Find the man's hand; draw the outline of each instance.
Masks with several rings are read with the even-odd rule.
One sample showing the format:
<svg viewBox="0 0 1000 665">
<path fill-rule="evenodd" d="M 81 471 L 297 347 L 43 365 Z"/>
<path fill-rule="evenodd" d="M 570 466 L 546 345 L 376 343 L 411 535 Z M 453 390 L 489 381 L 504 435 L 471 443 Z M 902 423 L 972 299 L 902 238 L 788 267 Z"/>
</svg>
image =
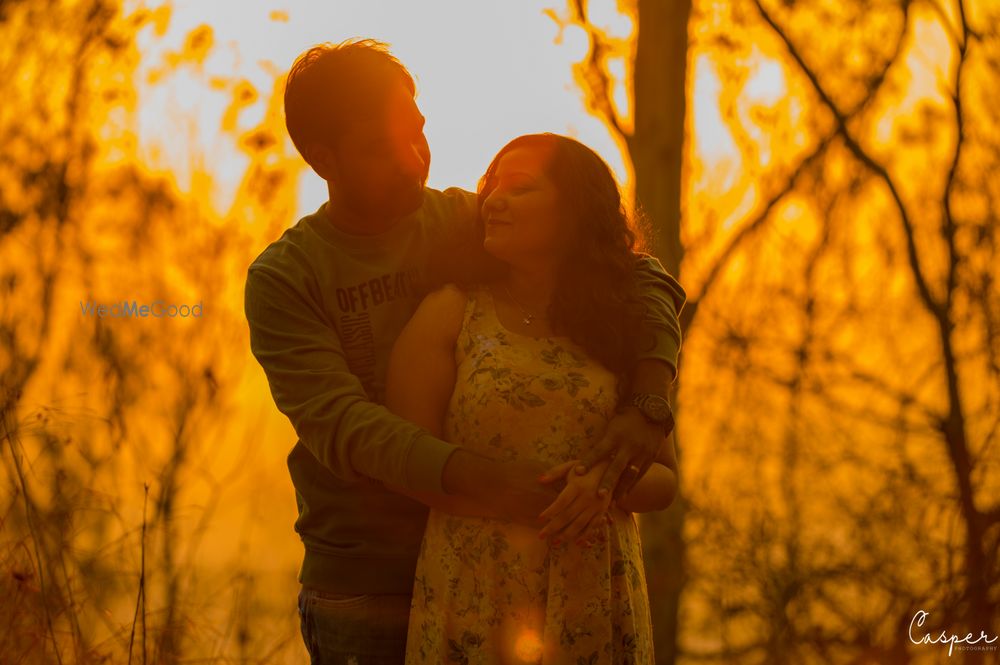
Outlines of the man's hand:
<svg viewBox="0 0 1000 665">
<path fill-rule="evenodd" d="M 628 493 L 646 472 L 656 458 L 665 438 L 663 428 L 648 421 L 636 407 L 627 407 L 610 421 L 602 439 L 585 455 L 574 471 L 579 475 L 587 474 L 597 462 L 609 458 L 609 463 L 600 480 L 598 493 L 604 492 L 618 499 Z"/>
<path fill-rule="evenodd" d="M 608 458 L 609 464 L 602 477 L 598 490 L 613 494 L 614 499 L 619 499 L 628 493 L 645 474 L 660 452 L 667 434 L 661 426 L 651 423 L 636 406 L 626 406 L 610 421 L 602 438 L 583 458 L 575 472 L 580 475 L 586 474 L 598 461 Z M 646 393 L 664 396 L 674 377 L 674 369 L 666 362 L 653 358 L 641 359 L 634 368 L 631 385 L 632 393 Z"/>
<path fill-rule="evenodd" d="M 542 476 L 549 466 L 539 461 L 498 462 L 465 450 L 459 449 L 453 453 L 445 467 L 442 483 L 446 493 L 466 496 L 490 507 L 504 518 L 537 528 L 543 524 L 539 515 L 555 501 L 561 488 L 542 482 Z"/>
</svg>

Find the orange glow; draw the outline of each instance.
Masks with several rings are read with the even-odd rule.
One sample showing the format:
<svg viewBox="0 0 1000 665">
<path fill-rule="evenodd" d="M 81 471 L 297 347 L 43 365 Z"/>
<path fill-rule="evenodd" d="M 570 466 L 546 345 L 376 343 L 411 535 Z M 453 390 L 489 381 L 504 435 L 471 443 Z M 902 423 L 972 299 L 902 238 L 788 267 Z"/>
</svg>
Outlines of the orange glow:
<svg viewBox="0 0 1000 665">
<path fill-rule="evenodd" d="M 541 657 L 543 648 L 543 644 L 537 632 L 531 629 L 525 629 L 519 635 L 515 644 L 515 655 L 521 661 L 527 663 L 533 663 L 538 662 Z"/>
</svg>

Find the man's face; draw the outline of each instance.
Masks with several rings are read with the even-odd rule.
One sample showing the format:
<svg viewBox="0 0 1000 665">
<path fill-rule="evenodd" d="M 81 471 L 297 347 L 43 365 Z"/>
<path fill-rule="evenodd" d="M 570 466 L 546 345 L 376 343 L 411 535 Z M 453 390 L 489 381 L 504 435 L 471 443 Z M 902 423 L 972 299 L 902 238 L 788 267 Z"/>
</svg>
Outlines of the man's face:
<svg viewBox="0 0 1000 665">
<path fill-rule="evenodd" d="M 429 170 L 430 158 L 429 146 L 423 132 L 424 120 L 409 90 L 401 83 L 388 94 L 384 110 L 373 117 L 357 121 L 343 135 L 334 152 L 336 164 L 335 175 L 331 181 L 332 191 L 348 207 L 360 216 L 384 219 L 395 219 L 415 211 L 420 207 Z"/>
</svg>

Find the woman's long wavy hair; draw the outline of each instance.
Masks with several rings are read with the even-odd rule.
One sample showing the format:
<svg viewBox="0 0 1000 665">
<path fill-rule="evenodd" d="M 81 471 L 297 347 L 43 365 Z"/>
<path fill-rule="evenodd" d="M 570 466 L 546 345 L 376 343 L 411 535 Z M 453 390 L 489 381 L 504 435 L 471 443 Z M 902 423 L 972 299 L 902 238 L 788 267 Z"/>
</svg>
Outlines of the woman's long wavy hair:
<svg viewBox="0 0 1000 665">
<path fill-rule="evenodd" d="M 571 229 L 565 240 L 568 250 L 558 272 L 555 292 L 547 313 L 555 332 L 569 337 L 584 348 L 590 356 L 618 375 L 623 389 L 637 360 L 639 343 L 639 325 L 645 312 L 640 301 L 635 271 L 637 259 L 637 235 L 633 229 L 617 183 L 608 165 L 592 150 L 578 141 L 559 135 L 547 133 L 520 136 L 504 146 L 494 158 L 479 183 L 478 196 L 480 215 L 477 226 L 480 242 L 486 236 L 481 210 L 494 185 L 495 173 L 502 156 L 513 150 L 523 148 L 544 150 L 551 155 L 545 172 L 557 188 L 559 205 L 565 212 Z"/>
</svg>

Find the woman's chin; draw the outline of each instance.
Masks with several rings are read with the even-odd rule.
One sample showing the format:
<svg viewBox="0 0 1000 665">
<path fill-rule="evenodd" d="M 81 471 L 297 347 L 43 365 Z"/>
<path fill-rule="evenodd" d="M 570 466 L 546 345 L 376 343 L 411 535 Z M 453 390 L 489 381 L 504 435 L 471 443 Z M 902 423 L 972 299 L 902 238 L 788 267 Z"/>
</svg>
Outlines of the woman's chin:
<svg viewBox="0 0 1000 665">
<path fill-rule="evenodd" d="M 502 261 L 508 261 L 509 259 L 508 244 L 498 239 L 487 236 L 484 240 L 483 247 L 486 252 L 496 258 Z"/>
</svg>

